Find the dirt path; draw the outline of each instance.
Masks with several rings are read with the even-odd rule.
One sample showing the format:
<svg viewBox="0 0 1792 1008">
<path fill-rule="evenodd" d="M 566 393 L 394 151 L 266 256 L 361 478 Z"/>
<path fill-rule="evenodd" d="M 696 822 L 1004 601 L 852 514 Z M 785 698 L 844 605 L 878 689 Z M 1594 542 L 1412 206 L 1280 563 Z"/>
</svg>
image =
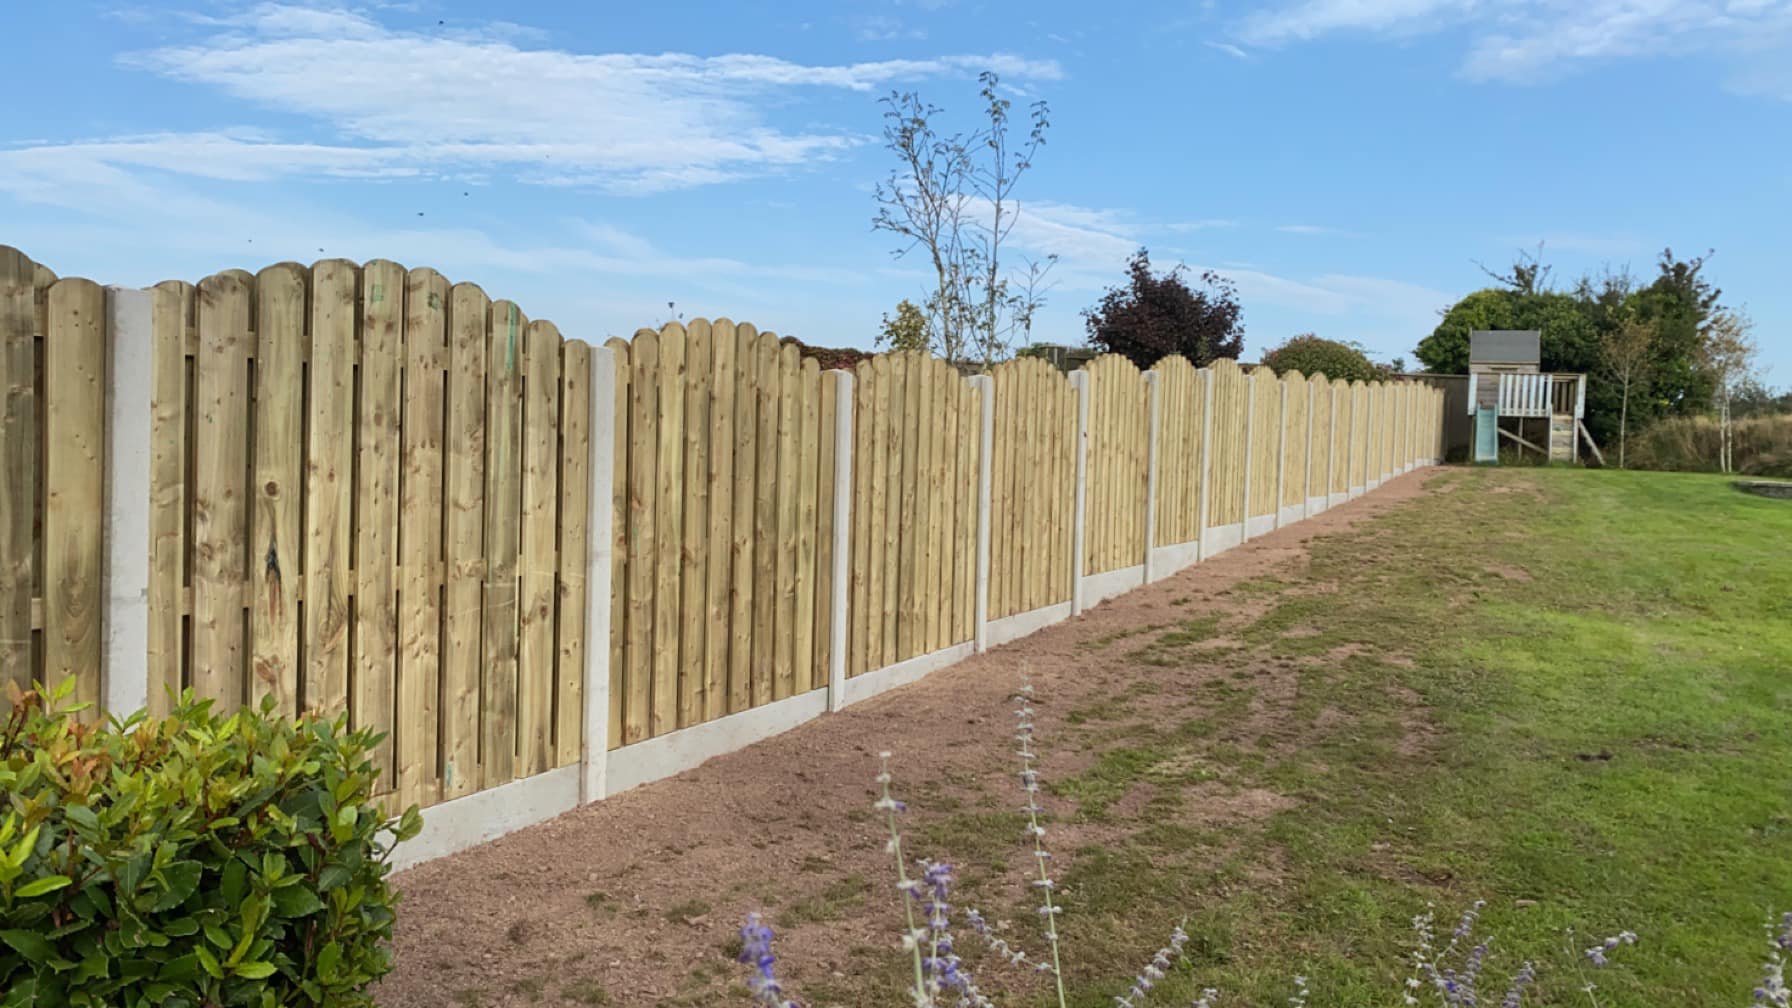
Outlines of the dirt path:
<svg viewBox="0 0 1792 1008">
<path fill-rule="evenodd" d="M 878 751 L 892 751 L 898 789 L 913 800 L 912 830 L 950 808 L 1014 806 L 1011 697 L 1026 666 L 1040 696 L 1039 726 L 1047 780 L 1060 780 L 1087 767 L 1092 756 L 1053 742 L 1066 736 L 1065 714 L 1101 699 L 1161 691 L 1188 696 L 1200 682 L 1239 671 L 1229 659 L 1181 651 L 1173 662 L 1123 644 L 1132 635 L 1195 619 L 1211 619 L 1222 634 L 1265 603 L 1227 591 L 1243 580 L 1304 570 L 1308 542 L 1400 505 L 1422 491 L 1428 472 L 1394 479 L 1375 493 L 1263 538 L 1012 644 L 678 776 L 580 809 L 476 849 L 402 872 L 395 973 L 376 992 L 382 1008 L 591 1004 L 632 1006 L 745 1004 L 736 994 L 742 974 L 726 953 L 742 915 L 763 908 L 782 921 L 778 945 L 791 984 L 851 989 L 867 958 L 892 948 L 896 912 L 883 833 L 869 811 Z M 1276 794 L 1216 792 L 1198 799 L 1209 822 L 1258 818 L 1285 806 Z M 1269 665 L 1251 672 L 1263 698 L 1293 692 L 1292 670 Z M 1070 825 L 1059 860 L 1101 827 Z M 837 995 L 817 1004 L 897 1003 L 867 994 L 863 1001 Z"/>
</svg>

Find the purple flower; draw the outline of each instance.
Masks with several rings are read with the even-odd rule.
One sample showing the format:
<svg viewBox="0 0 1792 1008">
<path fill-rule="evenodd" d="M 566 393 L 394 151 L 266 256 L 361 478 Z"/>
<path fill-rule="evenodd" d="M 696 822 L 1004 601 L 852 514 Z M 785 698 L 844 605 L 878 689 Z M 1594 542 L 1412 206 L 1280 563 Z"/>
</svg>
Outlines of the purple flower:
<svg viewBox="0 0 1792 1008">
<path fill-rule="evenodd" d="M 775 972 L 776 959 L 772 952 L 773 930 L 763 923 L 759 914 L 749 914 L 745 926 L 741 927 L 742 950 L 738 960 L 753 967 L 755 971 L 748 982 L 754 1001 L 766 1008 L 798 1008 L 796 1002 L 785 999 Z"/>
</svg>

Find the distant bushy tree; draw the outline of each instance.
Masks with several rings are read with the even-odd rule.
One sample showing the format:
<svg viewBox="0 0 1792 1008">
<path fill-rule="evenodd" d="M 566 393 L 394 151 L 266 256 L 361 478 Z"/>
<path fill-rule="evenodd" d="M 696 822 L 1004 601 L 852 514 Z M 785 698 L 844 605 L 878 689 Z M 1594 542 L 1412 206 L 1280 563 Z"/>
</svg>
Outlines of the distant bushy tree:
<svg viewBox="0 0 1792 1008">
<path fill-rule="evenodd" d="M 1153 273 L 1147 249 L 1142 248 L 1127 261 L 1128 283 L 1108 290 L 1097 306 L 1083 312 L 1091 346 L 1128 357 L 1139 368 L 1147 368 L 1165 356 L 1178 353 L 1199 367 L 1221 358 L 1237 358 L 1242 352 L 1243 327 L 1236 289 L 1230 280 L 1210 270 L 1196 276 L 1201 289 L 1192 289 L 1184 279 L 1185 267 L 1179 265 L 1165 274 Z"/>
<path fill-rule="evenodd" d="M 1490 272 L 1502 285 L 1472 292 L 1449 309 L 1432 333 L 1419 343 L 1415 354 L 1429 372 L 1461 375 L 1468 370 L 1470 331 L 1492 329 L 1539 330 L 1542 371 L 1592 374 L 1587 393 L 1587 424 L 1596 441 L 1615 442 L 1621 426 L 1640 428 L 1662 416 L 1702 413 L 1710 408 L 1719 383 L 1703 351 L 1722 308 L 1718 302 L 1721 292 L 1702 275 L 1708 256 L 1680 259 L 1669 248 L 1658 257 L 1656 278 L 1644 285 L 1622 270 L 1582 278 L 1569 291 L 1551 288 L 1548 269 L 1537 257 L 1523 256 L 1509 275 Z M 1628 396 L 1610 376 L 1607 350 L 1625 324 L 1649 325 L 1652 333 L 1646 380 L 1633 383 Z"/>
<path fill-rule="evenodd" d="M 893 351 L 927 351 L 930 343 L 927 318 L 924 312 L 910 300 L 904 299 L 897 304 L 895 317 L 884 315 L 876 342 L 878 346 Z"/>
<path fill-rule="evenodd" d="M 1290 370 L 1298 370 L 1304 375 L 1322 374 L 1335 379 L 1372 381 L 1383 377 L 1383 369 L 1371 362 L 1360 346 L 1350 343 L 1323 339 L 1310 332 L 1291 338 L 1263 355 L 1261 363 L 1279 376 Z"/>
</svg>

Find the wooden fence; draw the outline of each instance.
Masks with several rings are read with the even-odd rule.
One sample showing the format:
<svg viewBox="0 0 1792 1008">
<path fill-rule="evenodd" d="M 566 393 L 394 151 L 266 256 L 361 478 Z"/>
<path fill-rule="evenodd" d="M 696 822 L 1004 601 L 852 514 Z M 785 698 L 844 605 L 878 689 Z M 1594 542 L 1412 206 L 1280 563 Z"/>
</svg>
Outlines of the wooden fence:
<svg viewBox="0 0 1792 1008">
<path fill-rule="evenodd" d="M 669 766 L 738 739 L 740 715 L 886 686 L 885 671 L 964 653 L 998 627 L 1004 639 L 1364 490 L 1439 455 L 1441 393 L 1427 386 L 1370 384 L 1165 358 L 1147 371 L 1107 354 L 1069 378 L 1040 359 L 1014 359 L 973 380 L 926 354 L 880 354 L 848 374 L 822 371 L 791 342 L 729 319 L 672 324 L 592 348 L 473 286 L 386 261 L 288 263 L 133 292 L 55 276 L 11 248 L 0 250 L 0 680 L 77 680 L 77 697 L 121 711 L 135 695 L 157 712 L 182 688 L 230 708 L 271 696 L 280 713 L 322 712 L 387 734 L 375 758 L 395 800 L 429 805 L 648 751 Z M 141 641 L 121 635 L 139 613 Z"/>
</svg>

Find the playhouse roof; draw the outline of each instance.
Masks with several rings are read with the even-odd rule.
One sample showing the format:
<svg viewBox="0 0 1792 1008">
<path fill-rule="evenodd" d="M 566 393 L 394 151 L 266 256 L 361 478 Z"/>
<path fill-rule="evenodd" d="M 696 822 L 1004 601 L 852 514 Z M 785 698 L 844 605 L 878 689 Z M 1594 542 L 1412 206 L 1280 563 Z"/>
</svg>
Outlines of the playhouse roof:
<svg viewBox="0 0 1792 1008">
<path fill-rule="evenodd" d="M 1520 364 L 1535 367 L 1540 366 L 1540 330 L 1477 330 L 1470 333 L 1470 364 Z"/>
</svg>

